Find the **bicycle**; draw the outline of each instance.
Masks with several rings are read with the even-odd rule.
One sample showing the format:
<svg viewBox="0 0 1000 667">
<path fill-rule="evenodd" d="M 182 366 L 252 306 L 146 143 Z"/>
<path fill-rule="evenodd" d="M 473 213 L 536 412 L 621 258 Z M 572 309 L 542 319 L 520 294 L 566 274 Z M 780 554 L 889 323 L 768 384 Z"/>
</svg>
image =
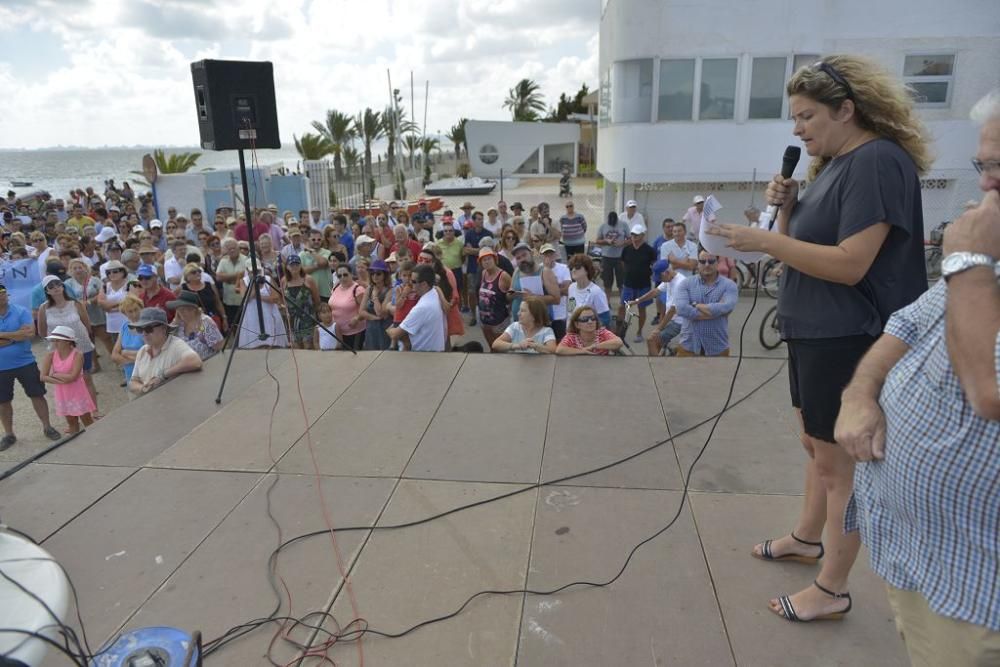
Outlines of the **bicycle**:
<svg viewBox="0 0 1000 667">
<path fill-rule="evenodd" d="M 944 231 L 951 222 L 952 221 L 943 221 L 931 230 L 929 240 L 924 240 L 924 252 L 925 264 L 928 282 L 932 283 L 937 281 L 941 276 L 942 248 Z"/>
<path fill-rule="evenodd" d="M 783 263 L 776 258 L 771 258 L 766 262 L 761 270 L 762 279 L 760 286 L 768 297 L 776 299 L 778 295 L 781 275 L 783 271 Z"/>
<path fill-rule="evenodd" d="M 762 346 L 768 350 L 773 350 L 780 346 L 783 341 L 781 340 L 776 304 L 769 309 L 762 319 L 759 331 L 759 339 Z"/>
</svg>

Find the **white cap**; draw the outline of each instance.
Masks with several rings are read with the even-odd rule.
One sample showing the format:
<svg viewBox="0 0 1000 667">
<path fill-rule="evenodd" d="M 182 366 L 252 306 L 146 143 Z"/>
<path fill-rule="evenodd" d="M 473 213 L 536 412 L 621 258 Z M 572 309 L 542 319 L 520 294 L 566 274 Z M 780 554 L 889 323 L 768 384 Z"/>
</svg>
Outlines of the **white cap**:
<svg viewBox="0 0 1000 667">
<path fill-rule="evenodd" d="M 706 200 L 705 199 L 704 197 L 700 195 L 696 195 L 693 199 L 693 203 L 696 204 L 702 203 Z"/>
<path fill-rule="evenodd" d="M 116 237 L 116 234 L 114 228 L 110 226 L 106 226 L 101 229 L 101 231 L 96 235 L 95 240 L 99 243 L 105 243 Z"/>
<path fill-rule="evenodd" d="M 631 229 L 631 235 L 641 235 L 645 234 L 645 230 L 643 226 L 639 224 L 635 224 Z"/>
<path fill-rule="evenodd" d="M 149 224 L 150 228 L 161 228 L 163 227 L 163 223 L 158 219 L 153 219 Z"/>
<path fill-rule="evenodd" d="M 635 200 L 628 200 L 626 203 L 626 208 L 634 207 L 638 206 Z"/>
<path fill-rule="evenodd" d="M 140 233 L 146 230 L 145 229 L 141 224 L 136 224 L 132 229 L 133 234 L 134 233 Z"/>
<path fill-rule="evenodd" d="M 367 243 L 374 243 L 375 239 L 367 235 L 361 234 L 355 241 L 356 245 Z"/>
</svg>

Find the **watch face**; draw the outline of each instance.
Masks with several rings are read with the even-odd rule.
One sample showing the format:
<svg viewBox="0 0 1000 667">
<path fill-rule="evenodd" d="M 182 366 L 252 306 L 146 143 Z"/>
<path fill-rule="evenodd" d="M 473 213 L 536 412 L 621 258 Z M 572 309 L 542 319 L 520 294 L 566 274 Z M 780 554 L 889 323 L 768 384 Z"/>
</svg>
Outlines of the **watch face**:
<svg viewBox="0 0 1000 667">
<path fill-rule="evenodd" d="M 949 273 L 961 269 L 965 262 L 965 257 L 958 253 L 954 253 L 945 257 L 942 261 L 942 273 Z"/>
</svg>

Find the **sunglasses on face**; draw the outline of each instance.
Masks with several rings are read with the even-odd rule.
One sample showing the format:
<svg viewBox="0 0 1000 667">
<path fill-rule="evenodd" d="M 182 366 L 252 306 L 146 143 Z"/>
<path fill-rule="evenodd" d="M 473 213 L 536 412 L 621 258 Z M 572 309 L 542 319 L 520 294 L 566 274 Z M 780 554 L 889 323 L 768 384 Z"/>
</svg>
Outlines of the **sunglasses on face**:
<svg viewBox="0 0 1000 667">
<path fill-rule="evenodd" d="M 141 288 L 141 284 L 137 282 L 132 282 L 128 283 L 128 288 Z"/>
<path fill-rule="evenodd" d="M 577 318 L 577 323 L 591 323 L 596 321 L 596 317 L 591 315 L 587 315 L 585 316 L 581 316 Z"/>
<path fill-rule="evenodd" d="M 149 281 L 154 279 L 154 277 L 152 276 L 142 276 L 137 279 L 141 282 Z"/>
<path fill-rule="evenodd" d="M 349 272 L 337 272 L 337 276 L 341 278 L 343 278 L 347 277 L 351 275 Z"/>
<path fill-rule="evenodd" d="M 52 291 L 56 289 L 63 288 L 63 284 L 60 282 L 53 282 L 48 285 L 45 289 L 47 291 Z"/>
<path fill-rule="evenodd" d="M 116 274 L 120 274 L 124 275 L 128 272 L 127 271 L 123 269 L 112 269 L 107 271 L 108 275 Z"/>
<path fill-rule="evenodd" d="M 717 263 L 717 259 L 699 259 L 698 262 L 703 265 L 707 264 L 709 265 L 713 265 Z"/>
<path fill-rule="evenodd" d="M 160 325 L 149 325 L 142 327 L 136 327 L 134 330 L 143 334 L 150 334 L 156 330 Z"/>
</svg>

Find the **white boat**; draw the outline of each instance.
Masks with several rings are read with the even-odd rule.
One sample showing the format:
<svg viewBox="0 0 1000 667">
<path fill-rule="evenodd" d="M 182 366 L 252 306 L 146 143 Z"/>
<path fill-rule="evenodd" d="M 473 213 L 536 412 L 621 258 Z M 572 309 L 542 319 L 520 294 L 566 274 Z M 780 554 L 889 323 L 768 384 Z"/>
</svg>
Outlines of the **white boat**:
<svg viewBox="0 0 1000 667">
<path fill-rule="evenodd" d="M 494 190 L 497 185 L 496 181 L 483 179 L 478 177 L 470 178 L 451 178 L 439 180 L 429 184 L 425 188 L 425 194 L 433 196 L 462 195 L 481 195 L 488 194 Z"/>
<path fill-rule="evenodd" d="M 10 181 L 10 185 L 13 187 L 31 187 L 33 184 L 33 182 L 23 181 Z"/>
</svg>

